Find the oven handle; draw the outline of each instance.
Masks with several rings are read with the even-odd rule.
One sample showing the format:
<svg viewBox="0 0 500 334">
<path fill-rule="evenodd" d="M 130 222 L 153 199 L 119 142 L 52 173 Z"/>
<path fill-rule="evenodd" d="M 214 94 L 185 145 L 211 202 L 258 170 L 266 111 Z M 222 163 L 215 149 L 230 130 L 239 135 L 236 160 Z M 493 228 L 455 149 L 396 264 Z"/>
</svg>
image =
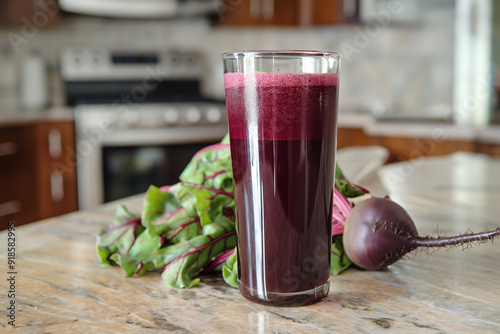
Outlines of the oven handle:
<svg viewBox="0 0 500 334">
<path fill-rule="evenodd" d="M 136 129 L 116 130 L 102 135 L 101 145 L 105 146 L 139 146 L 162 145 L 190 144 L 195 143 L 207 142 L 214 141 L 212 142 L 220 141 L 228 131 L 227 125 L 222 125 L 218 126 L 202 127 L 190 128 L 180 127 L 176 128 Z M 92 136 L 86 139 L 92 141 L 92 137 L 96 138 L 96 136 Z M 80 140 L 85 139 L 85 137 L 80 137 Z"/>
</svg>

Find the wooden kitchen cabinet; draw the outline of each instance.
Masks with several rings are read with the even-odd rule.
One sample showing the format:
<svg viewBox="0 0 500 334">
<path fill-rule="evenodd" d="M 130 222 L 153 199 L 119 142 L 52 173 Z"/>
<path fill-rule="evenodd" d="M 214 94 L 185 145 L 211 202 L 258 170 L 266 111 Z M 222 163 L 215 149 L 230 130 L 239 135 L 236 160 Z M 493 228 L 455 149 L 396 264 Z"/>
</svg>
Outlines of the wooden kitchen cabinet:
<svg viewBox="0 0 500 334">
<path fill-rule="evenodd" d="M 57 0 L 2 0 L 0 3 L 0 25 L 5 26 L 19 26 L 23 27 L 22 34 L 23 34 L 22 38 L 30 39 L 36 33 L 38 29 L 57 23 L 59 18 L 59 8 Z"/>
<path fill-rule="evenodd" d="M 218 2 L 219 23 L 222 25 L 233 26 L 299 26 L 322 25 L 328 25 L 351 21 L 355 17 L 347 17 L 344 8 L 345 0 L 222 0 Z M 356 7 L 360 1 L 352 0 Z M 355 8 L 351 15 L 355 16 L 357 12 Z"/>
<path fill-rule="evenodd" d="M 486 143 L 476 143 L 476 151 L 479 153 L 487 154 L 488 155 L 495 158 L 500 158 L 500 144 Z"/>
<path fill-rule="evenodd" d="M 36 145 L 38 163 L 36 167 L 38 176 L 37 180 L 38 192 L 37 201 L 39 205 L 39 215 L 41 219 L 55 216 L 77 210 L 77 183 L 76 174 L 75 136 L 73 122 L 66 121 L 57 123 L 51 122 L 44 122 L 36 125 L 36 131 L 37 138 Z"/>
<path fill-rule="evenodd" d="M 0 127 L 0 229 L 5 229 L 9 221 L 13 221 L 20 225 L 70 212 L 77 210 L 76 168 L 74 152 L 75 142 L 74 126 L 72 121 L 39 121 L 34 123 Z"/>
<path fill-rule="evenodd" d="M 5 229 L 9 220 L 15 220 L 21 224 L 27 222 L 36 220 L 38 216 L 36 209 L 36 199 L 34 195 L 34 187 L 36 179 L 33 167 L 35 152 L 33 144 L 35 140 L 34 132 L 28 126 L 14 126 L 0 129 L 0 228 Z"/>
</svg>

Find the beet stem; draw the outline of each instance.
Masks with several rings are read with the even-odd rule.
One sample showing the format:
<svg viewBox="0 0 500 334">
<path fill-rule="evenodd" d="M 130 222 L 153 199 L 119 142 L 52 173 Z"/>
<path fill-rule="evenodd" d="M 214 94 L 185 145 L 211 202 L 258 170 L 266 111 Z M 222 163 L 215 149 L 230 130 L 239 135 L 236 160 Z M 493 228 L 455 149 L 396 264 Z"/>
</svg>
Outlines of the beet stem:
<svg viewBox="0 0 500 334">
<path fill-rule="evenodd" d="M 413 240 L 413 246 L 418 247 L 445 247 L 450 246 L 465 245 L 469 246 L 473 243 L 481 243 L 492 240 L 496 237 L 500 236 L 500 228 L 495 229 L 495 230 L 477 233 L 466 233 L 466 234 L 449 237 L 441 237 L 435 238 L 427 236 L 428 237 L 415 237 Z"/>
</svg>

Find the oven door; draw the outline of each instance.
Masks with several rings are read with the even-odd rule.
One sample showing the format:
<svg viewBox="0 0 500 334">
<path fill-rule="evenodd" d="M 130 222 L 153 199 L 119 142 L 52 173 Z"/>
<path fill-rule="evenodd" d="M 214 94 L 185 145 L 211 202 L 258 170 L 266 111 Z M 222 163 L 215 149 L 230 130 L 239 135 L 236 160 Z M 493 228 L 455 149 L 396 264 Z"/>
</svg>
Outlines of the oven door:
<svg viewBox="0 0 500 334">
<path fill-rule="evenodd" d="M 100 204 L 132 195 L 145 192 L 150 185 L 161 186 L 173 184 L 179 182 L 179 176 L 196 152 L 206 146 L 220 141 L 227 132 L 227 127 L 224 116 L 220 123 L 189 125 L 166 126 L 151 114 L 146 118 L 151 119 L 148 127 L 143 125 L 139 127 L 131 125 L 132 120 L 147 112 L 136 111 L 127 115 L 123 114 L 117 117 L 117 113 L 110 110 L 110 106 L 105 105 L 97 106 L 80 106 L 75 109 L 75 124 L 77 139 L 77 151 L 78 191 L 80 209 L 88 209 Z"/>
</svg>

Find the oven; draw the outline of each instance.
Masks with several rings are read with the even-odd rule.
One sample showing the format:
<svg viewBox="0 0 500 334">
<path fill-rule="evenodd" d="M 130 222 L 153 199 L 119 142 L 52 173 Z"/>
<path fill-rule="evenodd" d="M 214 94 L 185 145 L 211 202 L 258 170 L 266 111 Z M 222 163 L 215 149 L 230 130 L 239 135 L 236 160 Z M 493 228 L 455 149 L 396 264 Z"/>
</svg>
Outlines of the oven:
<svg viewBox="0 0 500 334">
<path fill-rule="evenodd" d="M 205 98 L 201 92 L 203 72 L 203 57 L 198 53 L 182 51 L 140 52 L 82 49 L 65 49 L 61 55 L 61 73 L 65 88 L 66 103 L 74 107 L 79 205 L 80 209 L 88 209 L 100 204 L 143 192 L 151 185 L 160 186 L 177 183 L 180 174 L 196 152 L 200 149 L 221 140 L 227 131 L 227 116 L 224 102 Z"/>
</svg>

